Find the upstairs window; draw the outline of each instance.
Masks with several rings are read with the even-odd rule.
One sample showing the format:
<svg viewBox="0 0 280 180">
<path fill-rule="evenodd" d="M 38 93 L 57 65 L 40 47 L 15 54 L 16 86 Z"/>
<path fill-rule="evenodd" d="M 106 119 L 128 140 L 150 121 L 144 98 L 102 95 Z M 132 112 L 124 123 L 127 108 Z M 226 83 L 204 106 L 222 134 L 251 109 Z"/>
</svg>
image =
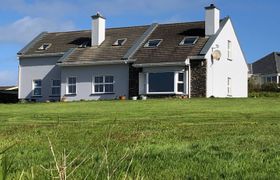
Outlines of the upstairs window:
<svg viewBox="0 0 280 180">
<path fill-rule="evenodd" d="M 228 58 L 227 56 L 228 60 L 232 60 L 232 43 L 229 39 L 228 41 L 227 50 L 227 54 Z"/>
<path fill-rule="evenodd" d="M 42 80 L 33 80 L 33 96 L 42 96 Z"/>
<path fill-rule="evenodd" d="M 193 45 L 197 42 L 198 38 L 199 37 L 185 37 L 180 43 L 180 45 Z"/>
<path fill-rule="evenodd" d="M 123 39 L 118 39 L 118 40 L 114 42 L 113 46 L 123 46 L 127 40 L 126 38 L 121 38 Z"/>
<path fill-rule="evenodd" d="M 145 47 L 158 47 L 162 41 L 161 39 L 151 39 L 153 40 L 149 40 L 144 46 Z"/>
<path fill-rule="evenodd" d="M 43 51 L 48 49 L 49 47 L 50 49 L 51 44 L 49 43 L 45 43 L 39 47 L 38 50 L 39 50 Z"/>
</svg>

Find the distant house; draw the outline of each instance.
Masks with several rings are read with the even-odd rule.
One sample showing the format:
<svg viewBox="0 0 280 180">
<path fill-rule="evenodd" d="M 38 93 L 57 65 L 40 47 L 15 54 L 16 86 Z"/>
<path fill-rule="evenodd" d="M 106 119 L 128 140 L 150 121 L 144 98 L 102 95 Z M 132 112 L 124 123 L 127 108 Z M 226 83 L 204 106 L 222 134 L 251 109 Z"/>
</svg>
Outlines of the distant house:
<svg viewBox="0 0 280 180">
<path fill-rule="evenodd" d="M 270 83 L 280 83 L 280 52 L 274 52 L 270 54 L 251 64 L 251 73 L 257 81 L 259 84 Z"/>
<path fill-rule="evenodd" d="M 105 29 L 106 19 L 99 14 L 92 16 L 92 29 L 83 31 L 49 33 L 43 32 L 18 53 L 19 61 L 19 99 L 35 100 L 36 101 L 59 100 L 63 99 L 69 101 L 85 99 L 85 100 L 114 99 L 120 96 L 132 97 L 141 95 L 152 96 L 168 96 L 172 95 L 194 97 L 247 97 L 248 67 L 230 18 L 228 17 L 220 19 L 220 10 L 212 4 L 206 8 L 205 21 L 167 24 L 156 24 L 131 27 L 113 28 Z"/>
<path fill-rule="evenodd" d="M 18 102 L 18 87 L 16 86 L 3 86 L 1 87 L 0 85 L 0 103 L 14 103 Z"/>
</svg>

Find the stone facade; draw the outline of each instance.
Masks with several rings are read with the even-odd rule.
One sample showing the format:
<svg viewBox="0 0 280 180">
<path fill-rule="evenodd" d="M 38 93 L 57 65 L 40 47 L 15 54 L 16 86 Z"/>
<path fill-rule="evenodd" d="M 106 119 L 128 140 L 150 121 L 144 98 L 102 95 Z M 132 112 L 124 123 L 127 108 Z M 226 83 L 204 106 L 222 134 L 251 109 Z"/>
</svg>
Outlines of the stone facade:
<svg viewBox="0 0 280 180">
<path fill-rule="evenodd" d="M 193 60 L 190 65 L 191 67 L 191 97 L 206 97 L 206 60 Z"/>
</svg>

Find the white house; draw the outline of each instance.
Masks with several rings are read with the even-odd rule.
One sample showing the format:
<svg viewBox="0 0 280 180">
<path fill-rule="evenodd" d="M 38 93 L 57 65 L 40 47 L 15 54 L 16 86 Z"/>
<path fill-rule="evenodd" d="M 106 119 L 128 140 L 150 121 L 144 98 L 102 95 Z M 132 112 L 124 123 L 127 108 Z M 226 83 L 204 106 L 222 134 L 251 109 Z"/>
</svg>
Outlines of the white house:
<svg viewBox="0 0 280 180">
<path fill-rule="evenodd" d="M 43 32 L 18 53 L 19 61 L 19 99 L 25 99 L 35 101 L 58 100 L 62 99 L 71 101 L 84 99 L 88 100 L 113 99 L 123 96 L 129 97 L 142 95 L 153 96 L 170 96 L 207 97 L 247 97 L 247 87 L 248 67 L 230 18 L 220 18 L 220 10 L 212 4 L 205 8 L 205 21 L 165 24 L 156 24 L 140 26 L 106 29 L 106 19 L 99 14 L 92 16 L 92 30 L 50 33 Z"/>
</svg>

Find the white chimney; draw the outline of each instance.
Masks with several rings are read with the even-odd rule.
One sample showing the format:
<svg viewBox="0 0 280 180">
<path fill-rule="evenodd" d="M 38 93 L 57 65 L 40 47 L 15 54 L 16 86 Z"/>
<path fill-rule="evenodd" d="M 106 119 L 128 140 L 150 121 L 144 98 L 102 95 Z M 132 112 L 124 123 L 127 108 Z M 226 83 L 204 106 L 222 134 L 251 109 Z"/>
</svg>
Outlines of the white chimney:
<svg viewBox="0 0 280 180">
<path fill-rule="evenodd" d="M 105 29 L 106 19 L 99 13 L 95 14 L 97 15 L 92 16 L 92 46 L 98 46 L 102 44 L 102 43 L 105 39 Z"/>
<path fill-rule="evenodd" d="M 205 17 L 205 32 L 206 36 L 210 36 L 216 34 L 220 27 L 220 10 L 217 8 L 216 8 L 214 4 L 212 4 L 208 7 L 205 7 L 206 12 Z"/>
</svg>

